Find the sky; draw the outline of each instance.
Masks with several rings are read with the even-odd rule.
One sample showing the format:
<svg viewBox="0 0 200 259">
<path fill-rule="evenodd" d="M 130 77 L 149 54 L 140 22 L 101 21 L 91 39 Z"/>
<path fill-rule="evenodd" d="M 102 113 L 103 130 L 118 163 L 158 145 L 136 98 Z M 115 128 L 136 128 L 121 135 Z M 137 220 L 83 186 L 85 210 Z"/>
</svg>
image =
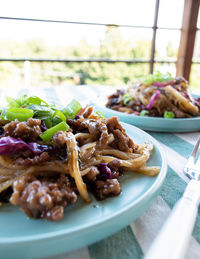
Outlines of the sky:
<svg viewBox="0 0 200 259">
<path fill-rule="evenodd" d="M 17 17 L 43 19 L 49 19 L 84 22 L 90 22 L 116 24 L 151 26 L 153 25 L 155 4 L 155 0 L 55 0 L 16 0 L 8 0 L 4 1 L 0 0 L 0 17 Z M 98 44 L 99 40 L 103 39 L 105 31 L 105 26 L 78 25 L 55 23 L 29 22 L 4 20 L 0 19 L 0 23 L 1 33 L 0 40 L 5 39 L 11 39 L 19 41 L 24 41 L 33 38 L 39 38 L 45 41 L 49 45 L 74 45 L 78 44 L 80 39 L 85 39 L 91 44 Z M 180 28 L 181 24 L 184 0 L 160 0 L 160 9 L 159 13 L 158 26 L 165 27 Z M 152 30 L 145 30 L 129 28 L 122 28 L 121 32 L 125 38 L 141 38 L 152 39 Z M 179 42 L 179 34 L 173 31 L 169 32 L 165 30 L 161 30 L 158 34 L 158 38 L 160 46 L 164 46 L 166 37 L 172 38 L 174 46 L 178 48 Z"/>
</svg>

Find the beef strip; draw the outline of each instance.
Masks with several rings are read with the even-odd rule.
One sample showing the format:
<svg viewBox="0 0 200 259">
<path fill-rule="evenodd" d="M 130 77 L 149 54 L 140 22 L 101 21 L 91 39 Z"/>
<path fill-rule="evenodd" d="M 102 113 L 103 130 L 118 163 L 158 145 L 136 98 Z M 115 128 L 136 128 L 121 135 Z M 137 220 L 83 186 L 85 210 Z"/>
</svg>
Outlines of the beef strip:
<svg viewBox="0 0 200 259">
<path fill-rule="evenodd" d="M 118 118 L 116 117 L 110 117 L 112 118 L 108 119 L 106 124 L 108 129 L 108 133 L 112 133 L 114 136 L 114 140 L 112 144 L 115 148 L 117 148 L 122 151 L 129 152 L 134 150 L 135 148 L 134 142 L 130 138 L 126 133 L 125 131 L 119 122 Z"/>
</svg>

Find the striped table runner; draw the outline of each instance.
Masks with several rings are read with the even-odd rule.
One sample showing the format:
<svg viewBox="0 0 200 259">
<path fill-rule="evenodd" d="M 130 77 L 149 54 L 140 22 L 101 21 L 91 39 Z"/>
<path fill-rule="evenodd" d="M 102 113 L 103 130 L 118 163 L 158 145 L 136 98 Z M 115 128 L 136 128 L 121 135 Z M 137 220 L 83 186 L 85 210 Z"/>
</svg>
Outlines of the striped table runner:
<svg viewBox="0 0 200 259">
<path fill-rule="evenodd" d="M 183 173 L 183 167 L 200 133 L 199 132 L 174 134 L 168 133 L 162 133 L 150 132 L 148 133 L 161 143 L 166 153 L 168 161 L 168 172 L 162 188 L 160 194 L 149 209 L 135 221 L 117 233 L 103 240 L 84 248 L 62 255 L 52 257 L 48 257 L 48 259 L 105 259 L 123 259 L 127 258 L 138 259 L 142 258 L 148 250 L 153 240 L 170 213 L 172 208 L 181 196 L 186 186 L 188 180 Z M 67 87 L 57 86 L 52 88 L 10 89 L 9 88 L 1 91 L 1 106 L 3 103 L 4 97 L 7 96 L 15 97 L 24 94 L 37 95 L 53 103 L 64 105 L 69 102 L 72 98 L 77 98 L 83 104 L 87 104 L 90 100 L 95 101 L 101 94 L 108 95 L 114 91 L 113 87 L 105 86 L 71 86 Z M 186 257 L 188 259 L 196 259 L 200 258 L 200 213 L 199 213 L 191 239 Z"/>
</svg>

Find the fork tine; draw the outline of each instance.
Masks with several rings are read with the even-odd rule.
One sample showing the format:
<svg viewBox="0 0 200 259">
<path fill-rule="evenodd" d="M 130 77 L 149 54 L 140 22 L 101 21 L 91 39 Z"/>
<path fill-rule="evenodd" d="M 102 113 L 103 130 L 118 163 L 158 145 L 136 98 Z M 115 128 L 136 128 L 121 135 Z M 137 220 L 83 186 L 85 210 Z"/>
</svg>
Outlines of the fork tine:
<svg viewBox="0 0 200 259">
<path fill-rule="evenodd" d="M 200 143 L 200 136 L 196 144 L 195 145 L 195 146 L 186 164 L 186 165 L 190 163 L 193 163 L 194 165 L 194 161 L 199 147 Z M 199 162 L 200 157 L 198 160 Z"/>
</svg>

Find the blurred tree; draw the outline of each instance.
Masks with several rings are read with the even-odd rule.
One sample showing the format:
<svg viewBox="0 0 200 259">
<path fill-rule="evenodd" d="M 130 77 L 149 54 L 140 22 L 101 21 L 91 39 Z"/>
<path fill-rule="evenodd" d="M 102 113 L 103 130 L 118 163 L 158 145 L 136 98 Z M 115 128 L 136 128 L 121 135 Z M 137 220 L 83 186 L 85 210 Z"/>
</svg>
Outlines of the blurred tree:
<svg viewBox="0 0 200 259">
<path fill-rule="evenodd" d="M 125 58 L 130 59 L 132 58 L 148 60 L 150 56 L 151 41 L 146 39 L 131 39 L 127 40 L 123 38 L 120 28 L 114 25 L 110 25 L 106 27 L 105 36 L 101 41 L 99 45 L 91 45 L 84 39 L 80 40 L 78 46 L 50 46 L 40 39 L 34 39 L 24 42 L 18 42 L 9 40 L 0 42 L 0 57 L 42 57 L 50 58 L 81 57 L 92 57 L 111 58 L 115 59 L 120 58 Z M 70 62 L 72 63 L 51 62 L 35 62 L 31 64 L 31 84 L 35 86 L 65 85 L 74 83 L 87 84 L 122 85 L 148 74 L 149 68 L 148 64 L 105 63 L 99 63 L 95 62 L 89 63 L 85 62 L 81 63 Z M 23 62 L 0 62 L 0 87 L 5 87 L 16 85 L 24 87 L 24 67 Z M 166 47 L 167 57 L 176 57 L 177 53 L 177 49 L 174 48 L 171 40 L 169 40 Z M 194 88 L 199 86 L 197 80 L 194 79 L 199 77 L 200 73 L 199 68 L 195 67 L 192 70 L 192 85 Z"/>
<path fill-rule="evenodd" d="M 176 58 L 177 56 L 177 48 L 176 50 L 173 46 L 173 44 L 171 40 L 169 40 L 167 46 L 166 47 L 167 57 L 171 57 Z"/>
</svg>

